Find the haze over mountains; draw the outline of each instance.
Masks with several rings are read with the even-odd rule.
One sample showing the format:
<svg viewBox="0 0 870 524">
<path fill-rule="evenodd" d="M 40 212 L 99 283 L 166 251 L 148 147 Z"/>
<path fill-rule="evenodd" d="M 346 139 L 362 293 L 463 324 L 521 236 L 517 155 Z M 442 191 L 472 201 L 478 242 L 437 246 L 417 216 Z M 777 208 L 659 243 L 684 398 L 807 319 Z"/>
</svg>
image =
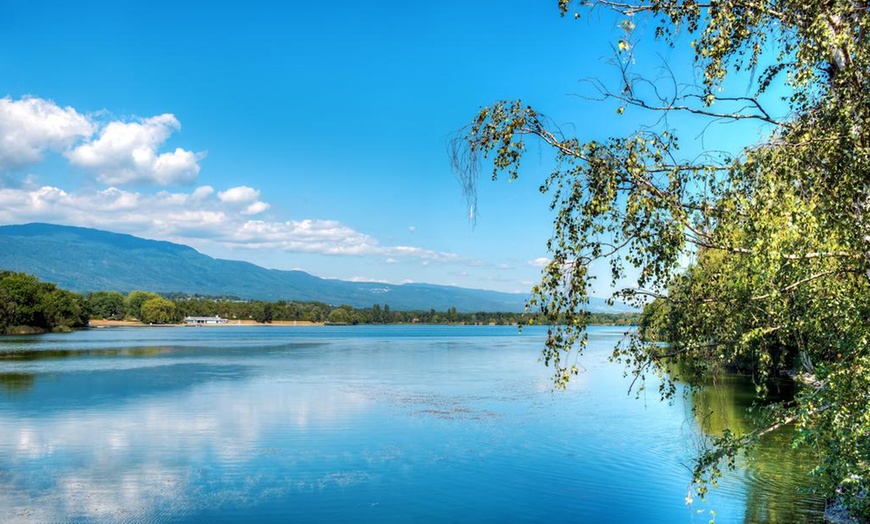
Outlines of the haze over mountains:
<svg viewBox="0 0 870 524">
<path fill-rule="evenodd" d="M 20 225 L 0 226 L 0 268 L 34 274 L 43 281 L 53 282 L 62 288 L 80 292 L 111 290 L 126 292 L 138 289 L 163 293 L 175 292 L 200 295 L 227 296 L 257 300 L 319 301 L 334 305 L 347 304 L 356 307 L 369 307 L 375 304 L 386 304 L 397 310 L 445 310 L 453 306 L 464 312 L 487 311 L 519 312 L 523 310 L 527 295 L 426 284 L 395 285 L 370 282 L 352 282 L 319 278 L 303 271 L 270 270 L 247 262 L 214 259 L 188 246 L 93 229 L 38 223 Z M 589 306 L 592 312 L 616 312 L 631 310 L 625 305 L 607 306 L 603 299 L 593 298 Z"/>
</svg>

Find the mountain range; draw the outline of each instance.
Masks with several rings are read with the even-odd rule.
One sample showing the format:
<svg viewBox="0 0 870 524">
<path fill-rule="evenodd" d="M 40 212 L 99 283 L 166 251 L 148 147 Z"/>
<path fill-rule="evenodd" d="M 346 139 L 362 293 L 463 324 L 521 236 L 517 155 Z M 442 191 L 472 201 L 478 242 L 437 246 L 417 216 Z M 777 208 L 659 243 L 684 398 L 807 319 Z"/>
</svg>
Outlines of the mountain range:
<svg viewBox="0 0 870 524">
<path fill-rule="evenodd" d="M 94 229 L 41 223 L 0 226 L 0 269 L 31 273 L 41 280 L 55 283 L 61 288 L 81 292 L 113 290 L 125 293 L 136 289 L 164 293 L 180 293 L 205 296 L 228 296 L 254 300 L 318 301 L 333 305 L 348 304 L 355 307 L 370 307 L 374 304 L 387 304 L 394 310 L 445 310 L 453 306 L 463 312 L 487 311 L 518 312 L 523 310 L 528 295 L 427 284 L 409 284 L 397 285 L 369 282 L 353 282 L 320 278 L 299 270 L 291 271 L 268 269 L 247 262 L 216 259 L 201 253 L 188 246 Z M 594 312 L 619 312 L 632 310 L 624 305 L 608 306 L 603 299 L 592 297 L 589 309 Z"/>
</svg>

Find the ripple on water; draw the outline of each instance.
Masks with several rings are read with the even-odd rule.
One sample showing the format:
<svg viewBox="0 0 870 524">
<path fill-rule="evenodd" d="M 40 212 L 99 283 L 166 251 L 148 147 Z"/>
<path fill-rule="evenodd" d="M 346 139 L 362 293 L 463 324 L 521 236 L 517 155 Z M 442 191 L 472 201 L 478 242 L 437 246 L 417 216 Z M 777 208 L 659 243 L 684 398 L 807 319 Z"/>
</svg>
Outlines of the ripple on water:
<svg viewBox="0 0 870 524">
<path fill-rule="evenodd" d="M 583 364 L 586 370 L 568 392 L 552 392 L 548 370 L 536 362 L 541 338 L 495 330 L 408 328 L 365 330 L 232 329 L 222 330 L 131 330 L 48 338 L 23 350 L 86 350 L 71 357 L 0 361 L 0 374 L 31 373 L 34 379 L 13 376 L 0 396 L 0 506 L 15 514 L 14 522 L 334 522 L 693 522 L 692 509 L 683 506 L 693 424 L 682 405 L 672 407 L 627 398 L 622 369 L 606 362 L 607 348 L 621 333 L 595 332 Z M 745 477 L 737 477 L 716 496 L 717 522 L 725 523 L 781 511 L 770 497 L 779 496 L 780 477 L 748 464 Z M 162 348 L 150 354 L 134 348 Z"/>
</svg>

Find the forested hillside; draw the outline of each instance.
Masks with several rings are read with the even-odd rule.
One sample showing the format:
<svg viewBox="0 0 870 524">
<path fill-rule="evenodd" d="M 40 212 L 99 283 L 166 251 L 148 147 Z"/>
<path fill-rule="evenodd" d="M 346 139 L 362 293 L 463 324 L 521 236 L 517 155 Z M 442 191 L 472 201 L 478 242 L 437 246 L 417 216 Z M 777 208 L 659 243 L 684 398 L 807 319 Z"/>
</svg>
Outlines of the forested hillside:
<svg viewBox="0 0 870 524">
<path fill-rule="evenodd" d="M 115 291 L 126 293 L 140 289 L 156 292 L 208 296 L 230 296 L 245 300 L 319 302 L 334 305 L 347 304 L 357 308 L 368 307 L 375 303 L 388 303 L 396 310 L 446 310 L 453 307 L 462 312 L 489 311 L 523 312 L 528 295 L 425 284 L 396 285 L 372 282 L 350 282 L 319 278 L 302 271 L 283 271 L 266 269 L 247 262 L 214 259 L 187 246 L 92 229 L 44 224 L 28 224 L 17 226 L 0 226 L 0 268 L 31 273 L 43 280 L 57 283 L 62 288 L 78 292 Z M 587 306 L 593 312 L 615 312 L 632 310 L 623 304 L 609 306 L 602 299 L 592 298 Z"/>
<path fill-rule="evenodd" d="M 263 301 L 241 300 L 234 297 L 198 297 L 180 294 L 161 295 L 153 292 L 137 290 L 125 295 L 116 291 L 103 291 L 81 294 L 57 288 L 55 284 L 42 282 L 32 275 L 0 270 L 0 334 L 29 334 L 52 330 L 62 331 L 87 326 L 90 319 L 138 321 L 145 324 L 177 324 L 188 316 L 217 316 L 228 320 L 251 321 L 266 324 L 277 321 L 293 321 L 342 324 L 386 324 L 401 323 L 529 325 L 544 322 L 543 317 L 534 314 L 510 312 L 460 312 L 455 306 L 444 310 L 393 310 L 389 304 L 376 304 L 363 308 L 355 308 L 349 305 L 331 306 L 321 302 Z M 628 326 L 637 324 L 639 313 L 624 313 L 612 314 L 598 313 L 592 315 L 598 324 Z"/>
</svg>

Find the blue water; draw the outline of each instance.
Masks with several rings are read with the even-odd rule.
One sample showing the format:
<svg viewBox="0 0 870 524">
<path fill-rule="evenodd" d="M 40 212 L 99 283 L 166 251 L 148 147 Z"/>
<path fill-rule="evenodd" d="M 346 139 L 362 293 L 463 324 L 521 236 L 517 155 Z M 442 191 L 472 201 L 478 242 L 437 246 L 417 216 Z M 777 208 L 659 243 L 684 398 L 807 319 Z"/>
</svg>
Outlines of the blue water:
<svg viewBox="0 0 870 524">
<path fill-rule="evenodd" d="M 399 326 L 369 327 L 225 327 L 207 328 L 117 328 L 35 337 L 0 338 L 0 522 L 601 522 L 706 523 L 715 509 L 717 522 L 815 522 L 820 502 L 771 480 L 767 469 L 747 467 L 732 474 L 706 503 L 684 504 L 699 429 L 681 396 L 671 405 L 659 402 L 655 393 L 635 400 L 621 369 L 605 359 L 624 332 L 617 328 L 592 328 L 589 349 L 580 362 L 584 370 L 567 392 L 553 392 L 547 368 L 537 361 L 545 332 L 526 328 L 521 336 L 514 327 Z"/>
</svg>

